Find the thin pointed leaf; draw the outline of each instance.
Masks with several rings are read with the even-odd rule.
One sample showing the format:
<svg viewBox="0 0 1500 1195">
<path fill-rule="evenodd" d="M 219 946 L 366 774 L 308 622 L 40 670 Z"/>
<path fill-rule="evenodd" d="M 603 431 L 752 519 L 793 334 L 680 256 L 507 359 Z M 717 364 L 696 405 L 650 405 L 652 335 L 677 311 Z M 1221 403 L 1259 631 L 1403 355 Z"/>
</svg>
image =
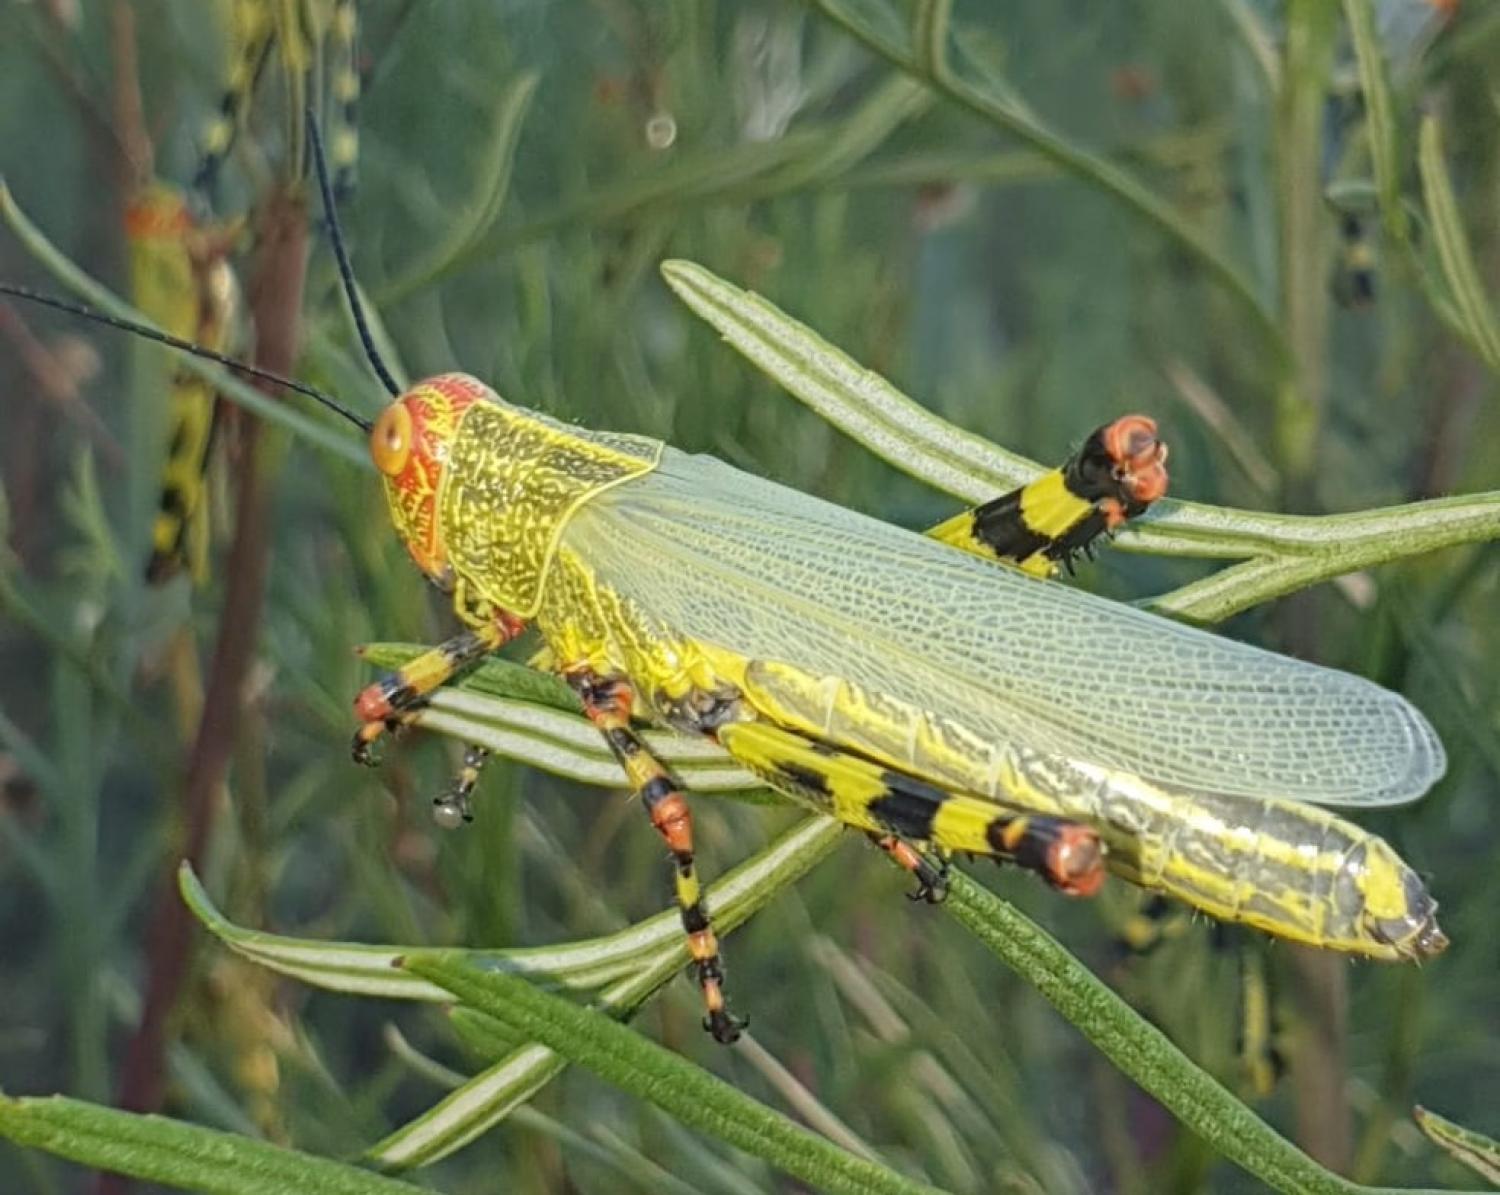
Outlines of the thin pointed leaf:
<svg viewBox="0 0 1500 1195">
<path fill-rule="evenodd" d="M 1442 152 L 1442 133 L 1436 118 L 1427 116 L 1420 127 L 1418 162 L 1431 229 L 1444 279 L 1456 306 L 1460 327 L 1472 348 L 1493 371 L 1500 372 L 1500 326 L 1485 294 L 1461 220 Z"/>
<path fill-rule="evenodd" d="M 526 72 L 499 93 L 488 136 L 475 139 L 475 154 L 482 157 L 468 194 L 451 206 L 457 217 L 448 225 L 445 234 L 418 261 L 404 269 L 400 277 L 381 289 L 380 301 L 386 305 L 422 288 L 447 270 L 455 260 L 469 251 L 488 233 L 503 208 L 508 194 L 516 147 L 539 77 L 535 72 Z"/>
<path fill-rule="evenodd" d="M 209 1195 L 281 1195 L 294 1191 L 315 1191 L 323 1195 L 411 1195 L 417 1187 L 344 1164 L 240 1136 L 158 1116 L 143 1116 L 59 1096 L 40 1098 L 0 1098 L 0 1137 L 94 1168 Z"/>
<path fill-rule="evenodd" d="M 1347 514 L 1320 516 L 1275 515 L 1171 500 L 1161 501 L 1114 542 L 1123 548 L 1164 554 L 1239 559 L 1245 562 L 1153 602 L 1156 609 L 1200 621 L 1214 621 L 1273 597 L 1358 569 L 1461 543 L 1486 541 L 1500 536 L 1500 492 L 1489 492 Z M 957 428 L 925 409 L 760 296 L 741 290 L 691 262 L 667 261 L 661 268 L 669 287 L 731 345 L 819 415 L 904 472 L 973 504 L 992 498 L 1037 475 L 1042 467 Z"/>
<path fill-rule="evenodd" d="M 1500 1183 L 1500 1143 L 1482 1134 L 1465 1128 L 1419 1106 L 1413 1110 L 1414 1118 L 1425 1135 L 1454 1159 L 1492 1183 Z"/>
<path fill-rule="evenodd" d="M 1372 0 L 1344 0 L 1345 12 L 1355 50 L 1368 130 L 1371 158 L 1382 221 L 1387 234 L 1400 244 L 1407 238 L 1407 214 L 1401 199 L 1397 128 L 1383 49 L 1376 27 Z"/>
<path fill-rule="evenodd" d="M 583 718 L 576 697 L 558 678 L 506 661 L 492 658 L 435 694 L 415 722 L 419 726 L 584 783 L 625 788 L 627 779 L 596 728 Z M 764 789 L 757 778 L 737 765 L 712 740 L 661 730 L 646 730 L 642 737 L 655 754 L 675 769 L 693 792 L 731 794 L 758 804 L 785 804 L 784 800 Z M 416 645 L 385 643 L 366 646 L 364 657 L 382 668 L 398 668 L 424 649 Z"/>
<path fill-rule="evenodd" d="M 610 982 L 600 999 L 605 1006 L 628 1013 L 678 973 L 688 960 L 678 913 L 672 909 L 611 936 L 563 946 L 503 951 L 449 952 L 468 961 L 477 973 L 524 969 L 572 987 L 591 988 Z M 355 994 L 444 1003 L 446 992 L 393 965 L 414 948 L 310 941 L 244 929 L 229 922 L 215 907 L 189 867 L 179 870 L 179 885 L 185 902 L 206 928 L 233 951 L 271 969 L 319 987 Z M 481 1135 L 552 1079 L 564 1065 L 549 1049 L 527 1044 L 512 1051 L 428 1111 L 371 1148 L 369 1159 L 390 1170 L 432 1163 Z M 708 888 L 705 899 L 720 933 L 726 936 L 833 850 L 843 836 L 841 824 L 830 818 L 814 817 L 797 824 L 755 857 L 726 874 Z"/>
<path fill-rule="evenodd" d="M 550 1049 L 534 1044 L 518 1046 L 486 1036 L 486 1024 L 469 1019 L 462 1032 L 471 1044 L 505 1051 L 502 1057 L 434 1106 L 370 1148 L 367 1157 L 385 1169 L 405 1169 L 430 1164 L 477 1139 L 530 1098 L 560 1072 L 567 1063 Z M 819 817 L 800 823 L 758 856 L 708 888 L 707 900 L 718 933 L 725 936 L 832 850 L 843 833 L 839 822 Z M 680 972 L 688 957 L 676 912 L 654 918 L 672 937 L 636 970 L 601 992 L 599 1006 L 613 1015 L 628 1017 L 641 1003 Z M 460 952 L 447 952 L 451 958 L 467 957 Z"/>
</svg>

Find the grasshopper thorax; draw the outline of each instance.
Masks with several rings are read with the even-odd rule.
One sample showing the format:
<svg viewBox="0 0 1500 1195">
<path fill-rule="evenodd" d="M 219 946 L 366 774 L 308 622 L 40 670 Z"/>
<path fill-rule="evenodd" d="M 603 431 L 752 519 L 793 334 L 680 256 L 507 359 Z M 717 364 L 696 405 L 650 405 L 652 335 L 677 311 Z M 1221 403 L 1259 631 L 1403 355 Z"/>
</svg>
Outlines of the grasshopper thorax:
<svg viewBox="0 0 1500 1195">
<path fill-rule="evenodd" d="M 545 580 L 567 520 L 586 502 L 606 489 L 654 469 L 663 445 L 648 437 L 592 431 L 510 404 L 472 376 L 453 373 L 422 380 L 396 398 L 370 429 L 370 454 L 383 476 L 391 520 L 415 562 L 440 588 L 460 591 L 460 614 L 491 606 L 530 619 L 540 606 Z"/>
</svg>

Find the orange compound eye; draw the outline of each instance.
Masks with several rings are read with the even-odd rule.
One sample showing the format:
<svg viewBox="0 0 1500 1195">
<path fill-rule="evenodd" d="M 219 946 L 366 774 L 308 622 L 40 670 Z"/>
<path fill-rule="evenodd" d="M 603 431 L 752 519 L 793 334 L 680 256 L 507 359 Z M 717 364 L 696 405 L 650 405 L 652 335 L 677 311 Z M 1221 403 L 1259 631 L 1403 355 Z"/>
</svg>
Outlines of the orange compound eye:
<svg viewBox="0 0 1500 1195">
<path fill-rule="evenodd" d="M 390 405 L 376 421 L 371 431 L 369 444 L 371 456 L 378 469 L 385 475 L 394 477 L 400 474 L 405 467 L 412 448 L 413 430 L 411 414 L 403 403 L 397 402 Z"/>
</svg>

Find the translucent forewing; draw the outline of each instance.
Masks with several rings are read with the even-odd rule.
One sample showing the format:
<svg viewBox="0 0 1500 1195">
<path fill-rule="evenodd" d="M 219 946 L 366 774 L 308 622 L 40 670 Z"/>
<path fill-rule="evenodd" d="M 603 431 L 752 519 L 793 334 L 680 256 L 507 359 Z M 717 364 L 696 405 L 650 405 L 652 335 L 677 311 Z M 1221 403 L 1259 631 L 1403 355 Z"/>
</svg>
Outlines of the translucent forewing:
<svg viewBox="0 0 1500 1195">
<path fill-rule="evenodd" d="M 1425 719 L 1404 699 L 1358 677 L 1304 663 L 968 557 L 933 541 L 737 471 L 714 459 L 667 450 L 657 471 L 601 496 L 577 513 L 563 539 L 599 581 L 630 601 L 672 638 L 721 646 L 744 658 L 781 662 L 814 676 L 833 677 L 968 728 L 983 738 L 1201 792 L 1351 806 L 1393 805 L 1420 797 L 1445 770 L 1442 747 Z"/>
</svg>

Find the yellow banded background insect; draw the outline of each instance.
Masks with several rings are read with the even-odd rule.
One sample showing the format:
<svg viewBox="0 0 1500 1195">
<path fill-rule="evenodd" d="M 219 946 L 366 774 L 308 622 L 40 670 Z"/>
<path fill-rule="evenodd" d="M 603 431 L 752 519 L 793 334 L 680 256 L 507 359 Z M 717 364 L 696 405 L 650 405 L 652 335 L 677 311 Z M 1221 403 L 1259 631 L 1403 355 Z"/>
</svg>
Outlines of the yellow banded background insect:
<svg viewBox="0 0 1500 1195">
<path fill-rule="evenodd" d="M 229 62 L 218 112 L 204 130 L 202 155 L 193 186 L 199 193 L 212 194 L 221 171 L 251 113 L 252 104 L 268 62 L 276 58 L 287 94 L 288 130 L 300 136 L 302 110 L 322 96 L 329 130 L 328 149 L 333 169 L 335 194 L 346 197 L 354 188 L 358 159 L 358 110 L 361 88 L 358 66 L 359 21 L 356 0 L 232 0 L 229 23 Z"/>
<path fill-rule="evenodd" d="M 421 572 L 451 597 L 464 631 L 360 692 L 355 752 L 363 756 L 453 674 L 534 625 L 546 646 L 545 662 L 574 688 L 673 854 L 676 894 L 712 1034 L 727 1042 L 740 1030 L 724 999 L 722 964 L 695 870 L 692 818 L 680 784 L 640 740 L 636 719 L 712 739 L 778 791 L 868 832 L 934 896 L 942 878 L 918 847 L 1015 859 L 1065 891 L 1090 892 L 1104 869 L 1211 914 L 1315 946 L 1381 959 L 1423 959 L 1445 948 L 1432 896 L 1386 842 L 1318 806 L 1389 806 L 1418 798 L 1445 770 L 1444 750 L 1424 717 L 1401 697 L 1362 679 L 1241 644 L 1009 568 L 638 435 L 581 429 L 505 401 L 474 377 L 444 373 L 401 390 L 373 348 L 335 221 L 329 177 L 315 151 L 336 256 L 368 359 L 393 399 L 373 424 L 313 388 L 294 384 L 366 431 L 396 531 Z M 454 789 L 460 809 L 483 761 L 473 754 Z M 1101 676 L 1099 659 L 1126 660 Z"/>
<path fill-rule="evenodd" d="M 166 331 L 220 353 L 227 348 L 238 306 L 238 285 L 228 259 L 238 228 L 207 226 L 193 215 L 185 195 L 178 189 L 158 180 L 139 188 L 126 204 L 124 222 L 130 262 L 131 288 L 138 305 Z M 207 471 L 219 417 L 217 398 L 208 382 L 180 369 L 170 379 L 168 443 L 146 574 L 152 583 L 162 583 L 186 568 L 195 582 L 202 583 L 207 577 L 209 540 Z"/>
</svg>

